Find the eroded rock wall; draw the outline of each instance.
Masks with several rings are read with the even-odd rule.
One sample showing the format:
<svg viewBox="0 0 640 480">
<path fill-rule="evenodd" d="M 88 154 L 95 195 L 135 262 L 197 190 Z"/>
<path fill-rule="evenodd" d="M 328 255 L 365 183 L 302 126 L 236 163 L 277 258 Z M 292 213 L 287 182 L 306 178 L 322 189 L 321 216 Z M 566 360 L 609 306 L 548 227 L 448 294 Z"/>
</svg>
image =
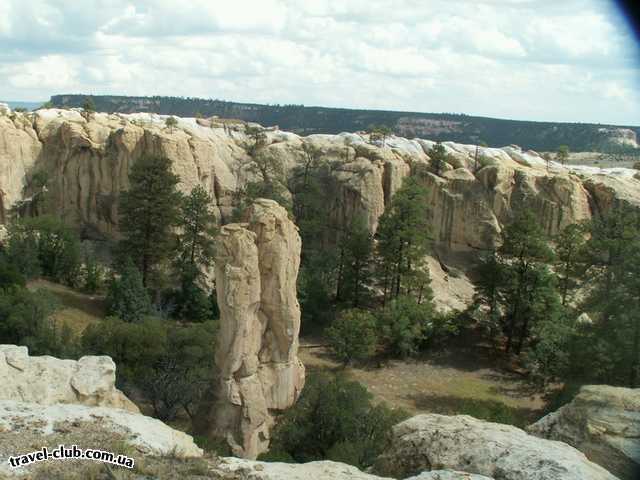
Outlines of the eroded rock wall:
<svg viewBox="0 0 640 480">
<path fill-rule="evenodd" d="M 177 126 L 167 127 L 163 116 L 152 114 L 86 114 L 80 111 L 51 109 L 28 113 L 15 113 L 5 110 L 0 114 L 0 196 L 3 215 L 13 206 L 41 193 L 30 180 L 34 172 L 44 171 L 48 177 L 47 190 L 40 198 L 39 209 L 54 213 L 83 228 L 88 235 L 117 235 L 117 202 L 120 191 L 128 189 L 128 173 L 133 162 L 143 154 L 163 154 L 172 160 L 174 170 L 181 178 L 180 189 L 188 191 L 197 184 L 202 184 L 215 200 L 215 212 L 223 223 L 231 219 L 233 192 L 253 177 L 247 168 L 252 140 L 245 132 L 245 123 L 216 119 L 179 118 Z M 545 160 L 535 152 L 522 150 L 517 147 L 487 148 L 444 142 L 450 159 L 440 175 L 425 175 L 425 181 L 431 188 L 430 200 L 433 235 L 440 253 L 472 251 L 490 248 L 498 241 L 501 228 L 517 207 L 531 207 L 549 234 L 554 234 L 568 224 L 605 212 L 619 201 L 640 205 L 640 182 L 629 169 L 600 169 L 588 167 L 565 167 Z M 265 141 L 260 154 L 288 170 L 306 161 L 310 151 L 321 159 L 339 164 L 333 174 L 338 184 L 327 199 L 337 219 L 346 222 L 355 215 L 363 215 L 372 231 L 377 227 L 378 219 L 405 177 L 418 165 L 429 165 L 429 151 L 435 142 L 392 137 L 372 145 L 366 134 L 313 135 L 305 137 L 271 128 L 264 130 Z"/>
<path fill-rule="evenodd" d="M 224 437 L 236 455 L 252 459 L 267 450 L 274 411 L 281 411 L 291 406 L 297 399 L 304 384 L 304 367 L 297 357 L 300 316 L 296 285 L 300 256 L 301 243 L 297 228 L 288 217 L 286 210 L 273 201 L 259 199 L 247 210 L 246 223 L 225 225 L 218 236 L 216 259 L 216 287 L 220 312 L 220 329 L 216 359 L 220 380 L 219 397 L 213 412 L 214 434 Z"/>
</svg>

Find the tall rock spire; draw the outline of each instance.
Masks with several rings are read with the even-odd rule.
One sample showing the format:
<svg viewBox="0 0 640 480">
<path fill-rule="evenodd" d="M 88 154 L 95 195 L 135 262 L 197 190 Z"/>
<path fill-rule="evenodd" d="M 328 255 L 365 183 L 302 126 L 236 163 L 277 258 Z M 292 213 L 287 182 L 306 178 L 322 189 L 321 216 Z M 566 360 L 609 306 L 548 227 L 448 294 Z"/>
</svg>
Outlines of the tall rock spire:
<svg viewBox="0 0 640 480">
<path fill-rule="evenodd" d="M 236 455 L 252 459 L 268 449 L 274 411 L 281 411 L 291 406 L 297 399 L 304 384 L 304 367 L 297 357 L 300 325 L 300 310 L 297 298 L 296 282 L 299 268 L 301 243 L 297 228 L 288 217 L 286 210 L 271 200 L 259 199 L 247 210 L 246 217 L 247 223 L 225 225 L 221 230 L 218 240 L 216 262 L 216 286 L 221 322 L 216 362 L 219 372 L 219 393 L 213 416 L 215 433 L 224 437 Z"/>
</svg>

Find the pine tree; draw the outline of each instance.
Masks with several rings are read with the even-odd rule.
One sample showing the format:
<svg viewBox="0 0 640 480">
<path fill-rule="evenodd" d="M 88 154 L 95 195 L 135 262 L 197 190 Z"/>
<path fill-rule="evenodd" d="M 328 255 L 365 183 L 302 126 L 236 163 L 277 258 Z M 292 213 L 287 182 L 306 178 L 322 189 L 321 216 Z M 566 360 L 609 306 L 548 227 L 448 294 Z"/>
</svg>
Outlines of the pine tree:
<svg viewBox="0 0 640 480">
<path fill-rule="evenodd" d="M 420 296 L 430 281 L 424 263 L 424 257 L 428 254 L 430 243 L 428 217 L 428 191 L 416 177 L 408 177 L 401 188 L 397 191 L 385 213 L 381 216 L 377 233 L 377 275 L 384 294 L 384 302 L 397 297 L 401 294 L 411 294 Z"/>
<path fill-rule="evenodd" d="M 200 285 L 204 270 L 210 267 L 213 261 L 214 253 L 214 237 L 217 231 L 215 217 L 211 209 L 212 198 L 201 185 L 197 185 L 182 202 L 177 225 L 180 232 L 177 237 L 177 257 L 175 261 L 175 268 L 180 279 L 179 312 L 181 317 L 193 320 L 203 320 L 211 316 L 207 295 Z"/>
<path fill-rule="evenodd" d="M 175 243 L 174 228 L 176 224 L 181 197 L 176 188 L 180 178 L 170 171 L 171 163 L 168 158 L 159 156 L 143 156 L 134 163 L 129 176 L 130 190 L 121 193 L 119 204 L 120 221 L 118 225 L 123 237 L 119 246 L 121 254 L 134 260 L 142 275 L 142 282 L 145 287 L 149 286 L 150 277 L 159 266 L 170 257 Z"/>
<path fill-rule="evenodd" d="M 429 152 L 429 156 L 431 161 L 431 166 L 433 170 L 436 175 L 440 175 L 446 163 L 447 158 L 447 154 L 445 149 L 443 145 L 439 142 L 433 146 Z"/>
<path fill-rule="evenodd" d="M 348 228 L 341 243 L 343 263 L 342 276 L 338 283 L 343 285 L 344 298 L 349 300 L 353 308 L 357 308 L 362 305 L 366 299 L 371 281 L 372 272 L 373 250 L 373 238 L 367 226 L 366 221 L 363 217 L 356 217 L 351 223 Z"/>
<path fill-rule="evenodd" d="M 108 315 L 117 317 L 126 322 L 140 322 L 151 310 L 151 304 L 148 293 L 144 286 L 141 274 L 131 260 L 127 259 L 118 275 L 113 277 L 110 283 L 106 300 Z"/>
<path fill-rule="evenodd" d="M 571 292 L 575 290 L 579 285 L 579 279 L 584 269 L 584 249 L 586 241 L 586 237 L 585 226 L 581 224 L 571 224 L 562 230 L 555 240 L 556 244 L 556 270 L 558 278 L 558 283 L 563 305 L 567 304 Z"/>
<path fill-rule="evenodd" d="M 538 306 L 539 296 L 542 290 L 550 288 L 551 277 L 546 266 L 553 258 L 553 253 L 541 228 L 533 212 L 529 210 L 521 210 L 505 228 L 503 232 L 503 244 L 499 250 L 499 254 L 505 259 L 504 268 L 506 276 L 505 289 L 505 300 L 506 314 L 503 320 L 503 327 L 506 338 L 506 353 L 510 352 L 516 340 L 515 353 L 519 355 L 529 334 L 531 327 L 538 319 L 534 314 Z"/>
</svg>

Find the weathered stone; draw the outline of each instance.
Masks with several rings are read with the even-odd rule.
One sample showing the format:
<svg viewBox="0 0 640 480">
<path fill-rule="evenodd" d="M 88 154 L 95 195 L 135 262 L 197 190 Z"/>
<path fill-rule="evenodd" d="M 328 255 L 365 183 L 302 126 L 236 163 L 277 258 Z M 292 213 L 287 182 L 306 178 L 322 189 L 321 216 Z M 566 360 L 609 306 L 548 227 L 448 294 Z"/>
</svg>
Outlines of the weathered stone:
<svg viewBox="0 0 640 480">
<path fill-rule="evenodd" d="M 47 405 L 59 403 L 110 407 L 138 413 L 138 408 L 120 391 L 115 386 L 115 364 L 109 356 L 86 356 L 77 360 L 63 360 L 48 356 L 29 357 L 27 347 L 11 345 L 0 345 L 0 400 L 12 400 Z"/>
<path fill-rule="evenodd" d="M 489 477 L 482 475 L 471 474 L 463 472 L 450 470 L 435 470 L 428 472 L 424 472 L 419 475 L 405 479 L 406 480 L 494 480 Z"/>
<path fill-rule="evenodd" d="M 417 415 L 395 426 L 388 449 L 378 459 L 377 469 L 380 473 L 400 478 L 431 470 L 445 469 L 458 470 L 504 480 L 616 480 L 614 476 L 598 465 L 589 461 L 581 452 L 564 443 L 537 438 L 515 427 L 482 421 L 469 416 L 446 416 L 433 414 Z"/>
<path fill-rule="evenodd" d="M 261 480 L 393 480 L 387 477 L 380 477 L 362 472 L 355 467 L 331 461 L 318 461 L 301 464 L 296 464 L 272 462 L 259 462 L 233 458 L 223 458 L 214 471 L 226 479 Z"/>
<path fill-rule="evenodd" d="M 584 453 L 588 458 L 604 467 L 622 479 L 634 480 L 640 477 L 640 389 L 632 389 L 600 385 L 583 387 L 573 401 L 528 427 L 528 432 L 540 437 L 566 442 Z"/>
<path fill-rule="evenodd" d="M 0 430 L 3 434 L 27 432 L 31 434 L 38 433 L 44 441 L 46 436 L 65 430 L 84 423 L 96 423 L 99 429 L 121 435 L 126 443 L 134 446 L 145 454 L 159 456 L 174 456 L 178 458 L 199 457 L 203 456 L 203 451 L 195 445 L 191 436 L 171 428 L 159 420 L 146 416 L 112 408 L 65 404 L 45 405 L 18 401 L 0 400 Z M 8 466 L 7 458 L 2 456 L 28 452 L 6 451 L 7 444 L 0 451 L 0 475 L 3 479 L 3 468 Z"/>
<path fill-rule="evenodd" d="M 219 236 L 216 260 L 216 285 L 221 321 L 216 361 L 220 374 L 220 394 L 214 413 L 214 430 L 216 434 L 224 436 L 236 455 L 253 458 L 268 448 L 270 427 L 273 423 L 272 411 L 284 410 L 293 404 L 298 397 L 304 384 L 304 367 L 297 358 L 300 311 L 296 293 L 301 243 L 297 229 L 288 217 L 286 210 L 273 201 L 260 199 L 248 209 L 246 224 L 231 224 L 223 227 Z"/>
</svg>

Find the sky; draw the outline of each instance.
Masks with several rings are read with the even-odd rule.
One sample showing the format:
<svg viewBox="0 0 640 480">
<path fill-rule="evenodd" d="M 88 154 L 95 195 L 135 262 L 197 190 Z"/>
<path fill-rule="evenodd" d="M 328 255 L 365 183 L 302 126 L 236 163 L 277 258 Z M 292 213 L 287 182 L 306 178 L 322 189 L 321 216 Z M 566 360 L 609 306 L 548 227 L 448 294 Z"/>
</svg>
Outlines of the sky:
<svg viewBox="0 0 640 480">
<path fill-rule="evenodd" d="M 504 118 L 640 125 L 640 50 L 631 30 L 610 0 L 136 0 L 0 0 L 0 99 L 40 101 L 60 93 L 190 96 L 248 102 L 310 105 L 429 112 L 451 112 Z"/>
</svg>

